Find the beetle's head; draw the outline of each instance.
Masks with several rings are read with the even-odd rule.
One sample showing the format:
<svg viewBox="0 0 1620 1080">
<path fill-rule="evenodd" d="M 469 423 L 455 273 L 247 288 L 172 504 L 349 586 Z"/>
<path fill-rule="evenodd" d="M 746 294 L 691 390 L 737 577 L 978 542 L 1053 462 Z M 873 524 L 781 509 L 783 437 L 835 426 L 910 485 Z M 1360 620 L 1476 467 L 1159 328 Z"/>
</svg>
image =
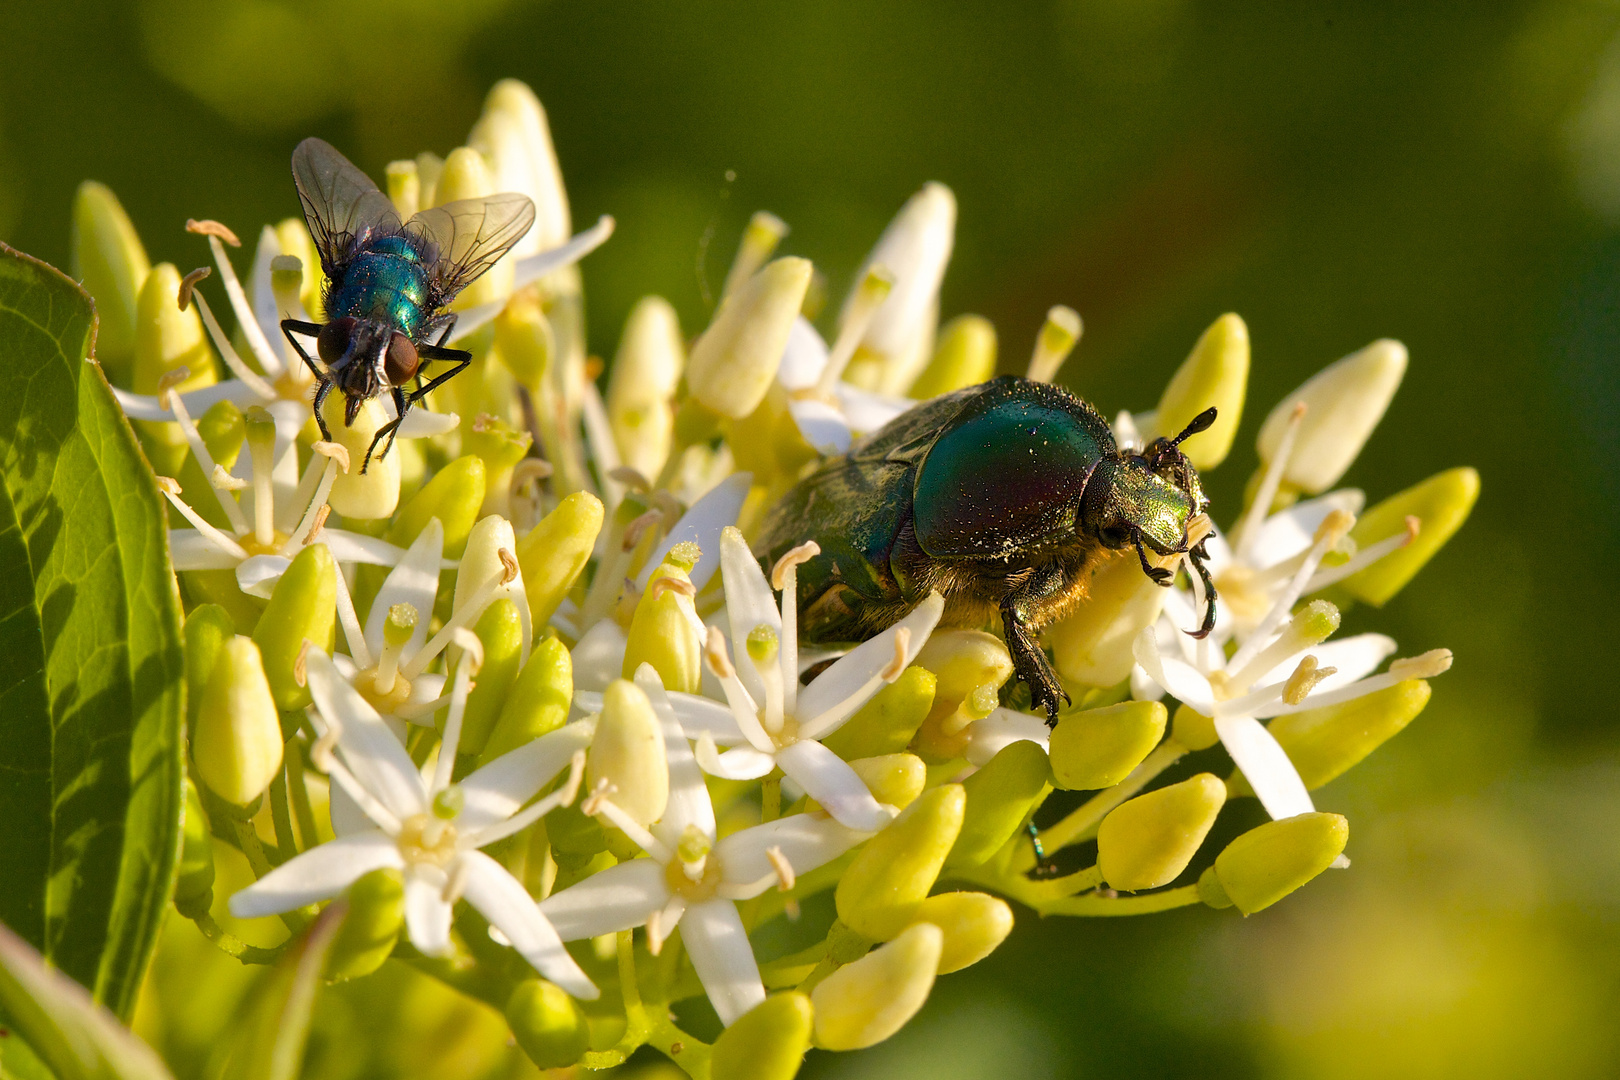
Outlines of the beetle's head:
<svg viewBox="0 0 1620 1080">
<path fill-rule="evenodd" d="M 1146 548 L 1160 555 L 1188 554 L 1209 598 L 1204 621 L 1195 636 L 1205 636 L 1214 626 L 1214 589 L 1205 563 L 1208 556 L 1202 541 L 1190 542 L 1188 530 L 1193 519 L 1207 510 L 1208 503 L 1198 473 L 1178 447 L 1183 440 L 1210 427 L 1216 416 L 1214 407 L 1197 416 L 1175 439 L 1158 438 L 1140 454 L 1125 454 L 1099 464 L 1088 485 L 1080 511 L 1083 528 L 1111 549 L 1135 546 L 1145 573 L 1163 587 L 1171 584 L 1173 571 L 1149 564 Z"/>
</svg>

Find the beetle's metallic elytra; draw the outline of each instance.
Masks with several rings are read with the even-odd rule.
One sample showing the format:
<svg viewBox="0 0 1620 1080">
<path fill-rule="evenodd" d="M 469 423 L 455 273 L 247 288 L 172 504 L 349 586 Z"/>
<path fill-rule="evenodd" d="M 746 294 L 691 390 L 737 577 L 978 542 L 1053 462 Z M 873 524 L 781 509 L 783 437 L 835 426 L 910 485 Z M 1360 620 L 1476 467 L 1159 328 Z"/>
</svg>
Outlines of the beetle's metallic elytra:
<svg viewBox="0 0 1620 1080">
<path fill-rule="evenodd" d="M 322 305 L 329 321 L 323 325 L 294 319 L 281 320 L 283 333 L 318 380 L 313 409 L 324 438 L 332 439 L 321 409 L 334 386 L 345 396 L 345 423 L 352 426 L 364 402 L 387 390 L 392 394 L 397 417 L 376 432 L 360 471 L 365 471 L 377 446 L 386 436 L 385 457 L 409 408 L 472 362 L 469 352 L 444 347 L 457 318 L 445 309 L 464 288 L 494 265 L 532 227 L 536 210 L 528 197 L 513 193 L 457 201 L 424 210 L 404 221 L 375 183 L 326 142 L 310 137 L 299 144 L 292 157 L 293 176 L 326 279 Z M 434 360 L 455 365 L 428 381 L 422 371 Z M 315 339 L 320 366 L 311 358 L 299 336 Z M 408 394 L 404 388 L 414 379 L 417 385 Z"/>
<path fill-rule="evenodd" d="M 1209 603 L 1198 637 L 1213 628 L 1215 597 L 1202 541 L 1189 543 L 1188 524 L 1209 506 L 1198 475 L 1177 444 L 1214 423 L 1215 408 L 1198 415 L 1175 439 L 1160 438 L 1140 452 L 1120 450 L 1104 418 L 1079 397 L 1049 384 L 1006 376 L 922 403 L 822 465 L 787 493 L 771 514 L 754 550 L 768 566 L 796 544 L 814 538 L 822 553 L 798 570 L 802 635 L 815 642 L 860 641 L 891 625 L 936 588 L 947 600 L 941 625 L 983 626 L 999 618 L 1018 676 L 1029 685 L 1034 703 L 1054 722 L 1065 693 L 1038 641 L 1039 630 L 1083 602 L 1089 575 L 1098 560 L 1133 547 L 1145 573 L 1160 585 L 1169 585 L 1174 573 L 1149 562 L 1148 550 L 1161 556 L 1187 554 L 1202 581 Z"/>
</svg>

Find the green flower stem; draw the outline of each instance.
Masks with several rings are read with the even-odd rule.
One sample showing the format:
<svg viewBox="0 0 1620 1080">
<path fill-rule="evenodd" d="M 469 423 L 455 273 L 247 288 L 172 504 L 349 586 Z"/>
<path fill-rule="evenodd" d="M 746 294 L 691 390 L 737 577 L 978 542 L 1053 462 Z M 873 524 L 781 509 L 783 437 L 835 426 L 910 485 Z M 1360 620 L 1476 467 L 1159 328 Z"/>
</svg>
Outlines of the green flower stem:
<svg viewBox="0 0 1620 1080">
<path fill-rule="evenodd" d="M 314 846 L 319 840 L 312 807 L 310 801 L 303 757 L 303 741 L 297 737 L 289 741 L 286 757 L 287 776 L 293 811 L 299 832 L 306 848 Z"/>
<path fill-rule="evenodd" d="M 694 1080 L 709 1080 L 711 1046 L 681 1031 L 665 1014 L 664 1018 L 657 1022 L 648 1034 L 646 1043 L 653 1046 L 663 1053 Z"/>
<path fill-rule="evenodd" d="M 1093 866 L 1058 878 L 1047 880 L 1033 880 L 1020 873 L 1005 872 L 995 873 L 984 871 L 952 874 L 948 876 L 998 892 L 1004 896 L 1038 910 L 1049 904 L 1095 888 L 1103 883 L 1099 867 Z"/>
<path fill-rule="evenodd" d="M 269 790 L 272 813 L 272 819 L 276 837 L 279 860 L 284 862 L 299 853 L 299 848 L 292 824 L 289 804 L 287 772 L 285 767 L 278 771 L 271 783 Z M 297 747 L 291 747 L 294 753 Z"/>
<path fill-rule="evenodd" d="M 622 1064 L 634 1051 L 647 1042 L 653 1028 L 641 999 L 635 964 L 633 931 L 628 930 L 617 933 L 616 950 L 619 977 L 626 1020 L 625 1030 L 618 1042 L 607 1050 L 586 1053 L 580 1063 L 587 1069 L 604 1069 Z"/>
<path fill-rule="evenodd" d="M 761 782 L 761 824 L 778 819 L 781 815 L 782 794 L 781 787 L 781 777 L 779 773 L 774 772 Z"/>
<path fill-rule="evenodd" d="M 1167 740 L 1149 754 L 1124 781 L 1099 793 L 1054 825 L 1040 832 L 1040 839 L 1044 849 L 1049 856 L 1059 850 L 1094 838 L 1097 828 L 1110 811 L 1137 793 L 1147 784 L 1187 753 L 1186 747 L 1173 740 Z M 1020 845 L 1007 866 L 1008 872 L 1021 876 L 1035 866 L 1034 846 L 1023 842 L 1024 836 L 1020 833 L 1012 841 Z"/>
<path fill-rule="evenodd" d="M 273 868 L 251 821 L 232 818 L 230 822 L 238 848 L 247 859 L 256 878 L 264 878 Z M 301 932 L 318 913 L 313 905 L 283 913 L 280 917 L 286 926 L 295 933 Z"/>
<path fill-rule="evenodd" d="M 459 951 L 450 957 L 426 957 L 402 942 L 395 950 L 394 957 L 437 979 L 449 987 L 499 1010 L 504 1008 L 516 984 L 514 980 L 481 964 L 467 952 Z"/>
<path fill-rule="evenodd" d="M 1042 915 L 1065 915 L 1101 917 L 1143 915 L 1201 903 L 1196 883 L 1159 892 L 1128 896 L 1112 896 L 1093 894 L 1071 897 L 1036 905 L 1036 910 Z"/>
<path fill-rule="evenodd" d="M 285 944 L 269 949 L 249 945 L 218 925 L 210 913 L 205 909 L 190 916 L 195 924 L 207 939 L 227 954 L 245 964 L 271 965 L 279 959 L 285 948 Z"/>
</svg>

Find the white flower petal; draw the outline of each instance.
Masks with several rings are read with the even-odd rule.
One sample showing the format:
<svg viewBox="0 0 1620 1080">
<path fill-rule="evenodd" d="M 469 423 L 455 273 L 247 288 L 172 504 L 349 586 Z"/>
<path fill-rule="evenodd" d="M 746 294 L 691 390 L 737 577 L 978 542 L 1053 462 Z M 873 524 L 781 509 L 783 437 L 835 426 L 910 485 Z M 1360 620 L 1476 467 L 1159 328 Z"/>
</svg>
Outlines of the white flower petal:
<svg viewBox="0 0 1620 1080">
<path fill-rule="evenodd" d="M 228 400 L 244 408 L 262 403 L 262 398 L 247 384 L 235 378 L 183 393 L 181 398 L 191 416 L 198 417 L 209 408 L 221 401 Z M 175 416 L 160 404 L 157 396 L 136 394 L 116 387 L 111 388 L 120 408 L 128 418 L 152 421 L 173 421 Z"/>
<path fill-rule="evenodd" d="M 581 691 L 601 693 L 614 680 L 621 677 L 627 640 L 624 630 L 611 618 L 604 618 L 592 626 L 571 651 L 574 683 L 576 694 Z"/>
<path fill-rule="evenodd" d="M 443 871 L 431 865 L 415 864 L 408 869 L 405 879 L 405 921 L 410 941 L 419 951 L 429 956 L 444 956 L 451 953 L 450 932 L 453 906 L 443 900 L 443 891 L 448 879 Z"/>
<path fill-rule="evenodd" d="M 1044 718 L 998 706 L 986 717 L 972 723 L 969 728 L 969 743 L 965 753 L 966 758 L 973 766 L 983 766 L 1004 747 L 1016 741 L 1032 741 L 1045 750 L 1049 748 L 1051 731 Z"/>
<path fill-rule="evenodd" d="M 614 227 L 614 219 L 605 215 L 592 227 L 576 235 L 566 243 L 554 248 L 517 260 L 514 271 L 514 290 L 577 261 L 611 237 Z M 503 298 L 460 311 L 457 324 L 447 343 L 452 344 L 466 337 L 486 324 L 503 310 L 507 301 Z"/>
<path fill-rule="evenodd" d="M 405 864 L 393 839 L 379 829 L 371 829 L 318 845 L 288 861 L 248 887 L 232 895 L 229 904 L 232 914 L 240 919 L 281 913 L 336 896 L 362 875 L 372 870 L 385 867 L 403 868 Z"/>
<path fill-rule="evenodd" d="M 801 315 L 796 318 L 790 331 L 776 378 L 786 390 L 809 389 L 817 384 L 828 359 L 828 348 L 824 340 L 811 323 Z"/>
<path fill-rule="evenodd" d="M 427 791 L 419 772 L 397 737 L 370 704 L 339 673 L 325 653 L 311 648 L 306 657 L 307 683 L 322 721 L 339 727 L 338 745 L 343 761 L 358 782 L 400 820 L 428 809 Z"/>
<path fill-rule="evenodd" d="M 329 788 L 329 815 L 335 837 L 351 836 L 377 829 L 377 825 L 365 813 L 341 783 L 330 783 Z"/>
<path fill-rule="evenodd" d="M 1273 566 L 1302 553 L 1311 547 L 1317 530 L 1330 512 L 1342 509 L 1354 515 L 1359 514 L 1365 502 L 1364 493 L 1356 489 L 1340 489 L 1319 497 L 1301 502 L 1268 517 L 1257 531 L 1255 540 L 1248 552 L 1248 561 L 1256 568 Z"/>
<path fill-rule="evenodd" d="M 1140 665 L 1134 665 L 1131 671 L 1130 680 L 1131 696 L 1132 700 L 1141 701 L 1158 701 L 1162 699 L 1165 693 L 1164 689 L 1155 682 Z"/>
<path fill-rule="evenodd" d="M 733 650 L 733 662 L 742 681 L 756 703 L 765 701 L 765 686 L 746 648 L 749 634 L 759 625 L 769 626 L 780 639 L 782 627 L 781 617 L 775 596 L 757 560 L 739 531 L 728 527 L 720 534 L 721 566 L 731 643 L 743 642 L 745 647 Z"/>
<path fill-rule="evenodd" d="M 677 692 L 669 692 L 667 696 L 687 738 L 695 739 L 707 733 L 719 745 L 733 745 L 747 742 L 746 738 L 735 715 L 729 706 L 705 697 Z"/>
<path fill-rule="evenodd" d="M 801 875 L 832 861 L 873 834 L 846 828 L 833 819 L 817 814 L 800 813 L 742 830 L 723 838 L 716 844 L 714 856 L 720 860 L 724 881 L 735 884 L 752 884 L 773 873 L 774 867 L 767 853 L 771 847 L 778 848 L 797 874 Z"/>
<path fill-rule="evenodd" d="M 863 434 L 876 431 L 917 404 L 915 400 L 866 390 L 845 382 L 841 382 L 834 388 L 850 430 Z"/>
<path fill-rule="evenodd" d="M 464 806 L 456 822 L 458 830 L 474 831 L 505 820 L 517 813 L 538 791 L 569 766 L 573 753 L 588 748 L 595 728 L 594 722 L 583 721 L 565 725 L 499 757 L 466 776 L 459 785 L 464 797 Z"/>
<path fill-rule="evenodd" d="M 699 544 L 701 551 L 700 559 L 689 575 L 694 587 L 701 592 L 720 564 L 720 535 L 724 528 L 735 524 L 752 482 L 752 473 L 736 473 L 723 480 L 696 502 L 677 522 L 643 568 L 637 580 L 638 588 L 645 589 L 651 573 L 662 561 L 664 556 L 678 543 L 691 541 Z"/>
<path fill-rule="evenodd" d="M 835 406 L 816 399 L 807 398 L 789 400 L 789 411 L 804 441 L 815 450 L 825 455 L 846 454 L 853 441 L 853 432 L 842 411 Z"/>
<path fill-rule="evenodd" d="M 647 695 L 662 726 L 669 772 L 669 797 L 663 817 L 654 829 L 655 834 L 672 846 L 677 845 L 681 834 L 689 824 L 711 838 L 717 835 L 715 816 L 711 798 L 681 724 L 657 673 L 649 664 L 643 664 L 637 670 L 634 681 Z"/>
<path fill-rule="evenodd" d="M 405 554 L 404 550 L 382 539 L 340 529 L 323 528 L 316 541 L 327 545 L 335 562 L 342 563 L 364 563 L 388 566 L 395 566 Z"/>
<path fill-rule="evenodd" d="M 221 569 L 230 569 L 236 567 L 239 561 L 234 555 L 219 548 L 209 536 L 196 529 L 174 529 L 169 532 L 171 559 L 174 569 L 178 571 Z"/>
<path fill-rule="evenodd" d="M 282 556 L 265 554 L 248 557 L 236 566 L 236 576 L 238 587 L 243 593 L 265 599 L 271 598 L 274 587 L 290 564 L 290 560 Z"/>
<path fill-rule="evenodd" d="M 565 949 L 557 932 L 520 883 L 502 866 L 481 852 L 474 851 L 461 854 L 465 899 L 506 936 L 512 946 L 543 976 L 577 998 L 594 1001 L 599 995 L 599 991 Z"/>
<path fill-rule="evenodd" d="M 819 739 L 834 731 L 884 685 L 877 680 L 880 673 L 894 661 L 895 639 L 901 627 L 911 631 L 905 662 L 910 664 L 926 642 L 943 611 L 943 600 L 938 593 L 933 593 L 904 618 L 888 629 L 849 652 L 798 693 L 797 714 L 805 724 L 800 733 L 802 738 Z M 836 706 L 841 714 L 810 726 L 811 722 L 825 715 Z"/>
<path fill-rule="evenodd" d="M 1153 627 L 1144 628 L 1133 643 L 1133 655 L 1145 673 L 1168 693 L 1195 710 L 1206 715 L 1214 715 L 1214 696 L 1207 679 L 1195 668 L 1178 658 L 1162 656 L 1159 651 Z"/>
<path fill-rule="evenodd" d="M 1276 739 L 1257 719 L 1246 717 L 1218 718 L 1214 721 L 1216 733 L 1271 817 L 1279 819 L 1313 811 L 1314 805 L 1297 771 Z"/>
<path fill-rule="evenodd" d="M 1370 633 L 1321 643 L 1304 651 L 1317 658 L 1319 668 L 1336 668 L 1335 673 L 1321 680 L 1311 692 L 1321 693 L 1347 686 L 1372 673 L 1397 649 L 1397 643 L 1385 634 Z M 1256 680 L 1255 685 L 1260 686 L 1286 680 L 1298 666 L 1299 658 L 1295 656 L 1276 667 L 1264 677 Z"/>
<path fill-rule="evenodd" d="M 832 751 L 815 741 L 803 740 L 782 749 L 776 755 L 776 764 L 843 826 L 860 831 L 877 831 L 893 819 L 893 813 L 878 803 L 864 783 L 849 765 Z"/>
<path fill-rule="evenodd" d="M 571 941 L 643 925 L 651 913 L 662 908 L 671 897 L 664 880 L 664 865 L 650 858 L 638 858 L 600 871 L 580 882 L 556 893 L 538 905 L 540 911 L 551 923 L 564 941 Z"/>
<path fill-rule="evenodd" d="M 696 747 L 696 759 L 704 771 L 710 775 L 729 780 L 750 780 L 760 778 L 768 774 L 775 768 L 776 762 L 774 756 L 749 746 L 739 746 L 718 754 L 713 753 L 713 748 L 701 740 Z"/>
<path fill-rule="evenodd" d="M 722 1023 L 728 1026 L 745 1013 L 765 1000 L 765 993 L 751 945 L 735 905 L 726 899 L 691 905 L 681 920 L 682 939 L 698 976 Z"/>
<path fill-rule="evenodd" d="M 434 412 L 419 406 L 409 410 L 398 430 L 398 437 L 403 438 L 419 438 L 446 434 L 456 429 L 460 423 L 460 416 L 453 412 Z"/>
</svg>

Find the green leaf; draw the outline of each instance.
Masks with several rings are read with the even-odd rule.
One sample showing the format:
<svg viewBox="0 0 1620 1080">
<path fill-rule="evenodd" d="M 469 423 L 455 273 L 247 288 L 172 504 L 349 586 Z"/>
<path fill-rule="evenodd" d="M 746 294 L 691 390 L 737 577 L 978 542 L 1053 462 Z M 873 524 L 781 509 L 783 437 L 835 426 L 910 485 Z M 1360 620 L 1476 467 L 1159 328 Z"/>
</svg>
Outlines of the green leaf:
<svg viewBox="0 0 1620 1080">
<path fill-rule="evenodd" d="M 342 900 L 329 905 L 309 928 L 300 941 L 285 953 L 267 979 L 261 981 L 244 1005 L 236 1039 L 230 1049 L 230 1057 L 222 1072 L 209 1071 L 225 1080 L 297 1080 L 317 995 L 328 955 L 348 907 Z"/>
<path fill-rule="evenodd" d="M 165 520 L 153 478 L 97 364 L 85 360 L 95 336 L 89 296 L 56 270 L 0 244 L 0 568 L 0 871 L 0 920 L 120 1016 L 128 1017 L 155 942 L 179 858 L 182 789 L 183 674 L 179 604 L 169 563 Z"/>
<path fill-rule="evenodd" d="M 171 1080 L 170 1073 L 154 1052 L 120 1024 L 112 1014 L 92 1000 L 83 987 L 47 967 L 34 949 L 4 927 L 0 927 L 0 1006 L 19 1035 L 27 1041 L 27 1052 L 18 1055 L 16 1075 L 37 1075 L 37 1063 L 28 1059 L 35 1056 L 60 1080 Z M 16 1040 L 6 1040 L 7 1069 L 12 1072 L 11 1044 Z"/>
</svg>

